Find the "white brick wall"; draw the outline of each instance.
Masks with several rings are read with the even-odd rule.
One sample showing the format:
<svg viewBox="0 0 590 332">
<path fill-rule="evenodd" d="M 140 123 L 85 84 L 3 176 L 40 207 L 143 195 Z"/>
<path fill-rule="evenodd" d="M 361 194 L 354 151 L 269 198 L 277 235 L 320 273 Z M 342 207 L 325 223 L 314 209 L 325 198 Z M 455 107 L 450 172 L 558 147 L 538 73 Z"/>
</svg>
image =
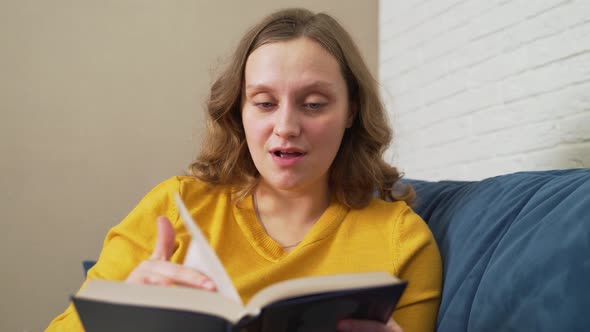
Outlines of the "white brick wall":
<svg viewBox="0 0 590 332">
<path fill-rule="evenodd" d="M 590 0 L 380 0 L 379 27 L 379 77 L 385 102 L 395 131 L 394 143 L 388 152 L 388 158 L 411 178 L 431 179 L 478 179 L 517 171 L 585 167 L 590 167 Z"/>
</svg>

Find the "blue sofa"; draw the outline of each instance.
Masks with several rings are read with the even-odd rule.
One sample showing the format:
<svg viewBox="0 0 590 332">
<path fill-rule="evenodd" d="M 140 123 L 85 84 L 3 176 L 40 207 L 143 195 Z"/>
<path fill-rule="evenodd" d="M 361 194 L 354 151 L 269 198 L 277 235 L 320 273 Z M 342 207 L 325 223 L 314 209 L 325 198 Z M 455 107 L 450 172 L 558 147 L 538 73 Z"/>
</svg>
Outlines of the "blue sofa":
<svg viewBox="0 0 590 332">
<path fill-rule="evenodd" d="M 475 182 L 448 181 L 434 182 L 406 180 L 414 186 L 418 197 L 414 208 L 428 223 L 440 247 L 444 270 L 443 294 L 437 322 L 438 332 L 490 331 L 590 331 L 590 168 L 553 171 L 523 172 L 495 177 Z"/>
<path fill-rule="evenodd" d="M 437 322 L 438 332 L 487 331 L 590 331 L 590 169 L 514 173 L 474 182 L 450 181 L 433 182 L 405 180 L 413 185 L 418 197 L 414 208 L 428 223 L 440 248 L 444 271 L 443 295 Z M 94 261 L 85 261 L 84 266 L 85 271 L 93 265 Z"/>
</svg>

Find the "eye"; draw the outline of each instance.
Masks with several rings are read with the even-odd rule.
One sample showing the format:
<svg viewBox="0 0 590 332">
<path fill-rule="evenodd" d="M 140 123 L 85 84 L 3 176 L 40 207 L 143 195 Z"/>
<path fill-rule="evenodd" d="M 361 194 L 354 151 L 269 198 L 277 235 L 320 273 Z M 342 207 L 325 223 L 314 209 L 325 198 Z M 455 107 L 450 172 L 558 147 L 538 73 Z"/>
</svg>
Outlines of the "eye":
<svg viewBox="0 0 590 332">
<path fill-rule="evenodd" d="M 309 109 L 316 110 L 321 108 L 326 104 L 322 103 L 316 103 L 313 102 L 309 103 L 305 103 L 304 106 L 305 107 Z"/>
<path fill-rule="evenodd" d="M 258 102 L 254 104 L 256 106 L 263 109 L 269 109 L 275 106 L 275 104 L 271 102 Z"/>
</svg>

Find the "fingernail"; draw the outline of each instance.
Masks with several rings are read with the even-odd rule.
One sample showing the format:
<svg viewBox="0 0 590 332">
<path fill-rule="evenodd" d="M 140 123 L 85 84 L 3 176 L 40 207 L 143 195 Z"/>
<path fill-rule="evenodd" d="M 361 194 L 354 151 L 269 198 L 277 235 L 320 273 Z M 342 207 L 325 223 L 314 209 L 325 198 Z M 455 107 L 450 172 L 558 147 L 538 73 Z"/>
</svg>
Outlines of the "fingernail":
<svg viewBox="0 0 590 332">
<path fill-rule="evenodd" d="M 204 288 L 208 290 L 214 290 L 215 288 L 215 284 L 210 280 L 206 280 L 200 285 Z"/>
</svg>

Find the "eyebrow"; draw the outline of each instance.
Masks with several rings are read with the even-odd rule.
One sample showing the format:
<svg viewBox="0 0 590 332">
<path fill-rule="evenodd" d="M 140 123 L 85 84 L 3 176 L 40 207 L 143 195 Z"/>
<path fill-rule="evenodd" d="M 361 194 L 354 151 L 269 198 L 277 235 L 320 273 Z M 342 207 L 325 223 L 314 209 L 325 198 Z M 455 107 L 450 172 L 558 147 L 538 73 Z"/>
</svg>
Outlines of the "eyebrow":
<svg viewBox="0 0 590 332">
<path fill-rule="evenodd" d="M 324 89 L 333 90 L 335 85 L 330 82 L 326 81 L 316 81 L 310 84 L 304 85 L 299 89 L 306 91 L 313 90 L 321 89 L 320 90 Z M 252 83 L 247 85 L 245 90 L 250 91 L 255 91 L 253 92 L 264 90 L 268 90 L 272 91 L 273 90 L 272 86 L 264 83 Z"/>
</svg>

